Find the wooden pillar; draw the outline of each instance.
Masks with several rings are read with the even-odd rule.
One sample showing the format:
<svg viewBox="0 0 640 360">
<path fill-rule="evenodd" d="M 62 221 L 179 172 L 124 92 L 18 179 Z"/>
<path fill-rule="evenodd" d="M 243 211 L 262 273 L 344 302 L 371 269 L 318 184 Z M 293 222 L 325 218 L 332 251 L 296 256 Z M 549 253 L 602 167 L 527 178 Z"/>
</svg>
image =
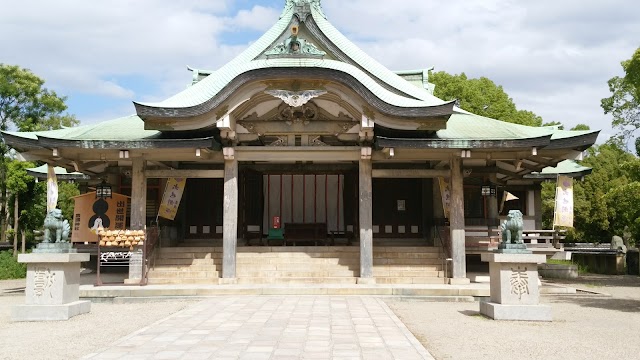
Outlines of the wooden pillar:
<svg viewBox="0 0 640 360">
<path fill-rule="evenodd" d="M 142 230 L 146 224 L 146 214 L 147 192 L 147 180 L 145 172 L 145 165 L 146 163 L 144 159 L 140 157 L 132 158 L 132 174 L 131 197 L 131 216 L 130 214 L 131 229 Z"/>
<path fill-rule="evenodd" d="M 470 283 L 466 276 L 465 241 L 464 195 L 463 187 L 462 159 L 456 156 L 452 158 L 450 167 L 451 171 L 451 179 L 450 224 L 451 252 L 452 260 L 452 275 L 450 281 L 451 284 L 459 284 Z"/>
<path fill-rule="evenodd" d="M 222 279 L 236 279 L 236 258 L 238 218 L 238 161 L 232 156 L 225 160 L 224 185 L 224 196 L 223 211 L 224 215 L 223 226 L 223 258 Z"/>
<path fill-rule="evenodd" d="M 497 226 L 498 219 L 499 215 L 498 196 L 496 195 L 492 195 L 490 196 L 486 196 L 487 206 L 487 219 L 492 220 L 496 223 L 491 224 L 490 228 L 493 227 Z"/>
<path fill-rule="evenodd" d="M 373 254 L 372 247 L 373 243 L 372 198 L 372 165 L 370 157 L 359 160 L 359 220 L 360 242 L 360 278 L 357 283 L 369 284 L 375 282 L 373 275 Z"/>
</svg>

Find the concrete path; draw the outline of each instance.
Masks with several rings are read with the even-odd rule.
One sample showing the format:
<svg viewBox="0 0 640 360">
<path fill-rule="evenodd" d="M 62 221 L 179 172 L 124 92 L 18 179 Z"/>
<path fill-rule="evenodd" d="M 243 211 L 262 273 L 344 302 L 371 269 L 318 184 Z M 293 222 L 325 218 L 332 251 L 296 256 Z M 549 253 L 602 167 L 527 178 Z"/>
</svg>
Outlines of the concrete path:
<svg viewBox="0 0 640 360">
<path fill-rule="evenodd" d="M 235 296 L 214 298 L 203 301 L 120 340 L 110 347 L 84 357 L 84 359 L 247 359 L 253 360 L 268 359 L 404 359 L 434 359 L 381 299 L 372 297 L 270 296 Z"/>
</svg>

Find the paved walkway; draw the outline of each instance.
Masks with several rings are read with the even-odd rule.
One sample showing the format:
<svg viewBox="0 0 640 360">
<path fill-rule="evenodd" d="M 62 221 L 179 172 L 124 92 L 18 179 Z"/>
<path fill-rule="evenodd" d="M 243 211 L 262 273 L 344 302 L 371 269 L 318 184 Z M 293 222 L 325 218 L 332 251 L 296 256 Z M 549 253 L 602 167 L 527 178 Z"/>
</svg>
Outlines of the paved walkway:
<svg viewBox="0 0 640 360">
<path fill-rule="evenodd" d="M 205 300 L 120 340 L 110 347 L 84 357 L 84 359 L 247 359 L 253 360 L 268 359 L 376 359 L 407 359 L 434 359 L 381 299 L 370 297 L 281 296 L 273 297 L 261 296 L 257 297 L 222 297 Z"/>
</svg>

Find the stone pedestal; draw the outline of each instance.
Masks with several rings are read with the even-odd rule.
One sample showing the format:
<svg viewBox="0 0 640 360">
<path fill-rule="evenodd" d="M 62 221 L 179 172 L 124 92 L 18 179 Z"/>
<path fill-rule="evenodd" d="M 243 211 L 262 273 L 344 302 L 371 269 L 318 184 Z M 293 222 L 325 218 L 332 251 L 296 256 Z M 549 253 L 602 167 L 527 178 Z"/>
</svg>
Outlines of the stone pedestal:
<svg viewBox="0 0 640 360">
<path fill-rule="evenodd" d="M 125 284 L 140 284 L 142 280 L 143 276 L 144 262 L 143 255 L 142 251 L 136 251 L 131 253 L 131 256 L 129 260 L 129 274 L 128 279 L 125 280 Z"/>
<path fill-rule="evenodd" d="M 489 262 L 490 266 L 490 292 L 491 298 L 490 302 L 480 302 L 480 313 L 497 320 L 552 321 L 550 305 L 539 305 L 538 264 L 546 262 L 546 255 L 499 253 L 482 254 L 482 261 Z"/>
<path fill-rule="evenodd" d="M 12 320 L 17 321 L 33 321 L 66 320 L 76 315 L 90 312 L 90 301 L 79 301 L 80 266 L 81 262 L 89 261 L 90 254 L 66 253 L 34 253 L 30 254 L 19 254 L 18 262 L 27 263 L 26 304 L 15 306 L 12 310 Z"/>
</svg>

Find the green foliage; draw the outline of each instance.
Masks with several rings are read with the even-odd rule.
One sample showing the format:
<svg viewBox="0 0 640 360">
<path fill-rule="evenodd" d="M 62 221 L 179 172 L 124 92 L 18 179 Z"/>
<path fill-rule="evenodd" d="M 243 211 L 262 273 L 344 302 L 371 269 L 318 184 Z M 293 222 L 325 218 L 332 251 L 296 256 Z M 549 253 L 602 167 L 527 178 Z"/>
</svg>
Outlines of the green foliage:
<svg viewBox="0 0 640 360">
<path fill-rule="evenodd" d="M 625 151 L 618 144 L 610 143 L 590 149 L 589 154 L 581 164 L 592 168 L 593 172 L 582 181 L 575 181 L 574 186 L 574 229 L 569 229 L 566 242 L 608 242 L 613 235 L 622 235 L 624 228 L 628 226 L 633 238 L 640 238 L 640 209 L 637 205 L 640 201 L 640 160 Z M 543 183 L 543 213 L 544 225 L 550 228 L 553 215 L 556 182 Z"/>
<path fill-rule="evenodd" d="M 612 94 L 610 97 L 601 100 L 601 105 L 605 113 L 613 116 L 612 126 L 619 131 L 617 138 L 626 146 L 640 126 L 640 48 L 638 48 L 629 60 L 626 60 L 621 63 L 625 75 L 623 77 L 615 76 L 608 81 L 609 89 Z"/>
<path fill-rule="evenodd" d="M 586 131 L 591 130 L 589 126 L 585 124 L 579 124 L 570 130 L 577 131 Z"/>
<path fill-rule="evenodd" d="M 2 251 L 0 254 L 0 280 L 17 279 L 26 278 L 26 264 L 18 263 L 16 258 L 12 255 L 10 251 Z"/>
<path fill-rule="evenodd" d="M 63 124 L 74 125 L 79 123 L 71 116 L 62 113 L 67 109 L 65 102 L 66 98 L 58 96 L 55 92 L 43 87 L 44 81 L 27 69 L 0 63 L 0 130 L 8 130 L 11 124 L 21 131 L 29 131 L 60 128 Z"/>
<path fill-rule="evenodd" d="M 6 181 L 7 189 L 13 193 L 17 193 L 20 194 L 26 192 L 28 189 L 28 183 L 36 181 L 33 177 L 27 174 L 26 169 L 35 167 L 35 164 L 30 162 L 23 162 L 16 160 L 8 160 L 7 167 L 7 176 Z"/>
<path fill-rule="evenodd" d="M 58 190 L 59 195 L 58 200 L 58 206 L 62 211 L 64 218 L 68 220 L 71 224 L 73 219 L 73 214 L 75 202 L 72 198 L 76 196 L 81 195 L 77 184 L 68 182 L 59 182 L 58 185 L 59 189 Z"/>
<path fill-rule="evenodd" d="M 436 85 L 434 95 L 444 100 L 453 100 L 457 99 L 461 108 L 475 114 L 508 122 L 532 126 L 541 126 L 543 122 L 541 118 L 532 112 L 524 110 L 518 110 L 514 102 L 504 91 L 502 87 L 497 85 L 485 76 L 478 79 L 470 79 L 463 73 L 456 75 L 452 75 L 445 72 L 436 72 L 429 75 L 429 81 Z"/>
</svg>

